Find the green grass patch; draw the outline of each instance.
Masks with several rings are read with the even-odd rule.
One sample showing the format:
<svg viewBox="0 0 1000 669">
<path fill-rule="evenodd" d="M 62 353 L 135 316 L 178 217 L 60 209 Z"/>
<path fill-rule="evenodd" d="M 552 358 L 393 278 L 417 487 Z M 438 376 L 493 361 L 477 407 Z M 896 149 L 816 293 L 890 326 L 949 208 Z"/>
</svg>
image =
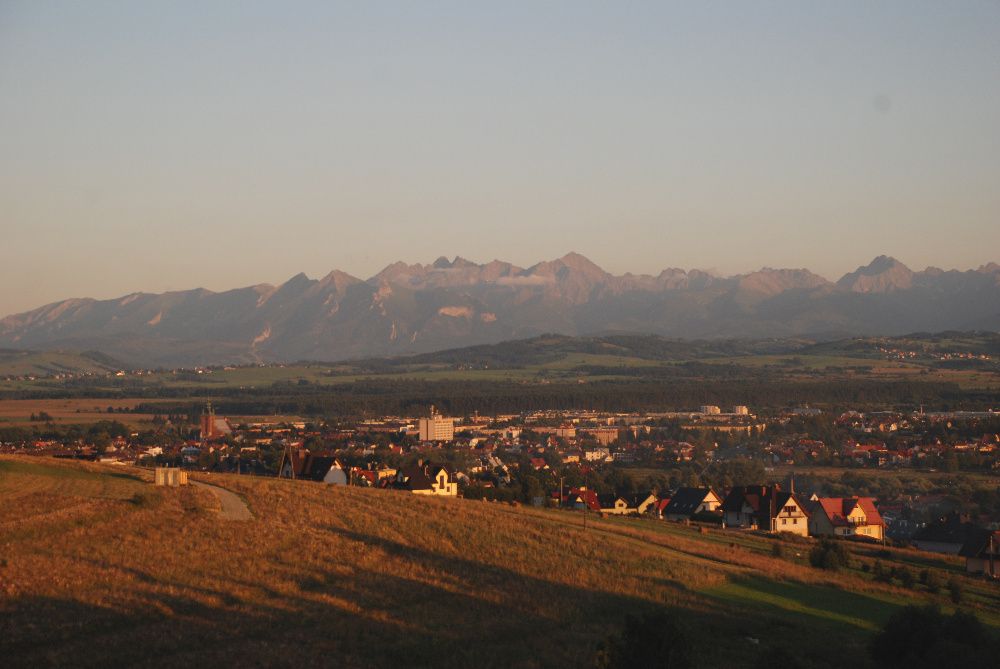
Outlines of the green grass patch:
<svg viewBox="0 0 1000 669">
<path fill-rule="evenodd" d="M 811 623 L 876 631 L 893 613 L 907 602 L 881 594 L 855 592 L 827 586 L 778 581 L 755 577 L 737 580 L 706 590 L 706 594 L 723 601 L 742 607 L 749 607 L 783 618 L 795 618 L 808 617 Z"/>
</svg>

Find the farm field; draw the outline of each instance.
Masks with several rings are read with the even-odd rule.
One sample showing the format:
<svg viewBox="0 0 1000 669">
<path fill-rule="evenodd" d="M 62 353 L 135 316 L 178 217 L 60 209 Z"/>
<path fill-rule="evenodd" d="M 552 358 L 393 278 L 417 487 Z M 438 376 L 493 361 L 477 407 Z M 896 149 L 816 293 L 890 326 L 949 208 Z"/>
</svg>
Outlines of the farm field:
<svg viewBox="0 0 1000 669">
<path fill-rule="evenodd" d="M 122 409 L 134 409 L 138 404 L 151 405 L 177 405 L 175 400 L 167 400 L 107 397 L 92 398 L 20 400 L 0 399 L 0 427 L 19 427 L 42 426 L 51 423 L 58 425 L 88 425 L 102 421 L 117 421 L 135 429 L 150 429 L 155 413 L 144 413 L 118 412 Z M 296 422 L 304 419 L 295 415 L 270 415 L 228 415 L 235 425 L 242 422 Z M 209 396 L 185 398 L 184 404 L 197 406 L 211 400 Z M 47 413 L 52 420 L 31 420 L 31 414 Z M 116 412 L 110 413 L 106 410 L 112 406 Z"/>
<path fill-rule="evenodd" d="M 818 343 L 799 339 L 769 340 L 678 340 L 655 336 L 629 335 L 598 337 L 551 335 L 414 355 L 333 362 L 290 362 L 286 364 L 250 365 L 116 374 L 120 363 L 100 353 L 51 352 L 0 350 L 0 391 L 13 398 L 27 394 L 52 397 L 71 394 L 162 397 L 240 392 L 255 392 L 315 386 L 341 390 L 353 383 L 468 382 L 546 384 L 621 380 L 659 382 L 668 379 L 703 380 L 723 379 L 747 382 L 811 382 L 934 384 L 974 396 L 977 402 L 1000 389 L 1000 378 L 995 337 L 986 333 L 947 333 L 938 336 L 920 335 L 890 338 L 857 338 Z M 68 379 L 58 377 L 65 372 L 90 375 Z"/>
<path fill-rule="evenodd" d="M 990 358 L 962 368 L 926 356 L 896 361 L 876 352 L 876 340 L 852 340 L 810 345 L 804 342 L 678 341 L 652 337 L 578 338 L 550 335 L 528 339 L 419 355 L 325 363 L 299 363 L 237 366 L 135 373 L 118 376 L 106 373 L 74 379 L 11 377 L 0 381 L 0 391 L 13 398 L 26 392 L 54 396 L 77 393 L 157 397 L 280 390 L 325 386 L 336 391 L 355 383 L 466 382 L 547 384 L 622 380 L 637 381 L 737 379 L 746 382 L 847 382 L 951 384 L 960 391 L 974 393 L 1000 391 L 1000 370 Z M 943 351 L 992 351 L 988 344 L 972 339 L 934 342 Z M 19 355 L 41 359 L 75 355 L 68 353 L 9 352 L 15 362 Z M 78 367 L 99 364 L 80 353 Z M 922 345 L 901 338 L 898 343 L 923 351 Z M 68 358 L 61 367 L 51 367 L 51 375 L 71 366 Z M 111 364 L 93 353 L 102 364 Z"/>
<path fill-rule="evenodd" d="M 43 376 L 66 373 L 83 374 L 103 374 L 121 369 L 121 364 L 109 357 L 98 353 L 81 353 L 66 351 L 40 351 L 0 349 L 0 376 Z"/>
<path fill-rule="evenodd" d="M 944 596 L 877 583 L 859 569 L 833 574 L 806 566 L 803 545 L 787 543 L 784 557 L 773 556 L 773 539 L 734 531 L 711 531 L 648 520 L 585 518 L 577 513 L 280 480 L 216 475 L 200 477 L 241 495 L 255 516 L 251 522 L 221 521 L 214 498 L 202 490 L 155 488 L 144 482 L 145 472 L 51 460 L 9 457 L 0 460 L 0 650 L 7 666 L 154 666 L 235 664 L 297 666 L 322 664 L 335 657 L 339 666 L 548 667 L 558 665 L 591 666 L 598 643 L 621 627 L 625 615 L 667 609 L 677 614 L 695 643 L 699 666 L 752 666 L 762 652 L 780 643 L 815 666 L 870 666 L 865 649 L 873 631 L 903 603 L 937 601 L 949 608 Z M 994 586 L 965 578 L 970 605 L 987 624 L 1000 624 L 1000 594 Z M 919 564 L 948 576 L 962 573 L 958 560 L 893 549 L 879 559 L 888 564 Z M 873 548 L 856 548 L 856 563 L 874 560 Z"/>
<path fill-rule="evenodd" d="M 797 466 L 781 465 L 773 468 L 771 475 L 776 480 L 783 480 L 793 473 L 797 475 L 805 474 L 814 475 L 821 478 L 838 479 L 846 474 L 850 474 L 868 478 L 900 477 L 907 478 L 921 478 L 940 483 L 951 482 L 958 478 L 967 479 L 983 486 L 1000 486 L 1000 475 L 991 473 L 975 472 L 947 473 L 908 468 L 903 469 L 877 468 L 847 469 L 849 468 L 806 465 Z"/>
<path fill-rule="evenodd" d="M 51 422 L 57 424 L 87 424 L 105 420 L 116 420 L 133 427 L 150 423 L 154 414 L 124 413 L 116 413 L 119 409 L 132 409 L 141 402 L 147 403 L 150 401 L 133 398 L 122 399 L 109 397 L 109 398 L 16 400 L 12 399 L 0 399 L 0 426 L 24 426 L 46 421 L 31 421 L 31 415 L 45 413 L 51 417 Z M 117 411 L 112 414 L 107 412 L 108 407 L 113 407 Z"/>
</svg>

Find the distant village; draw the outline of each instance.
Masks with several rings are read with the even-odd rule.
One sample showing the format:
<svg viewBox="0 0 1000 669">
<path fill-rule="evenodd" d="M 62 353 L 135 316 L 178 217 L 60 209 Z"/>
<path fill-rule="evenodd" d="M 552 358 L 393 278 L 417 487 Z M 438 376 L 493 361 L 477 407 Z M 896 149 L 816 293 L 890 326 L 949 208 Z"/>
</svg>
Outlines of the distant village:
<svg viewBox="0 0 1000 669">
<path fill-rule="evenodd" d="M 606 413 L 587 411 L 549 411 L 491 416 L 445 417 L 433 407 L 422 417 L 389 416 L 344 424 L 297 422 L 242 422 L 219 416 L 209 403 L 186 434 L 179 417 L 159 417 L 156 434 L 119 429 L 95 443 L 48 440 L 0 443 L 0 452 L 81 458 L 119 465 L 142 464 L 258 476 L 275 476 L 308 484 L 346 485 L 554 507 L 609 516 L 628 516 L 799 536 L 833 536 L 858 541 L 907 543 L 921 549 L 966 556 L 969 570 L 997 576 L 1000 520 L 996 512 L 972 517 L 939 492 L 901 489 L 874 496 L 838 481 L 836 495 L 825 494 L 821 482 L 802 474 L 777 482 L 775 472 L 797 466 L 841 467 L 846 472 L 875 470 L 956 472 L 967 467 L 1000 477 L 1000 435 L 987 433 L 958 438 L 953 427 L 974 425 L 1000 416 L 997 412 L 844 412 L 831 421 L 840 434 L 852 435 L 833 444 L 793 429 L 817 419 L 823 412 L 805 406 L 762 419 L 745 406 L 701 406 L 697 410 L 653 413 Z"/>
</svg>

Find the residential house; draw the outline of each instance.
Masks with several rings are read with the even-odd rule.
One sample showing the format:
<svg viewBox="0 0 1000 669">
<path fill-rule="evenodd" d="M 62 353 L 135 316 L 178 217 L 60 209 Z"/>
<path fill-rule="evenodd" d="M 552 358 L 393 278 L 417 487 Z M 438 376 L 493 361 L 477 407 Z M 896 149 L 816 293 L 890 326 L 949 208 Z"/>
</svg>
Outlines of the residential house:
<svg viewBox="0 0 1000 669">
<path fill-rule="evenodd" d="M 671 497 L 661 497 L 652 505 L 648 508 L 648 512 L 658 518 L 663 518 L 664 511 L 671 501 Z"/>
<path fill-rule="evenodd" d="M 335 457 L 316 454 L 302 448 L 290 448 L 285 451 L 279 464 L 278 477 L 314 481 L 332 485 L 348 485 L 348 472 Z"/>
<path fill-rule="evenodd" d="M 778 485 L 774 485 L 771 489 L 767 505 L 762 508 L 760 515 L 761 521 L 768 520 L 767 524 L 759 522 L 758 527 L 776 533 L 785 532 L 802 536 L 808 536 L 808 512 L 793 491 L 781 491 Z"/>
<path fill-rule="evenodd" d="M 529 460 L 532 467 L 537 471 L 545 470 L 549 470 L 550 468 L 545 459 L 541 457 L 531 457 Z"/>
<path fill-rule="evenodd" d="M 449 468 L 440 465 L 418 464 L 398 471 L 394 488 L 408 490 L 415 494 L 457 496 L 458 492 L 458 484 L 453 473 Z"/>
<path fill-rule="evenodd" d="M 640 494 L 632 498 L 631 502 L 631 506 L 637 514 L 641 515 L 645 514 L 656 507 L 655 506 L 658 500 L 656 494 L 651 492 L 644 495 Z"/>
<path fill-rule="evenodd" d="M 599 495 L 597 499 L 599 506 L 599 512 L 612 515 L 640 515 L 646 512 L 656 501 L 656 495 L 649 493 L 645 495 L 629 496 L 628 497 L 614 494 L 606 495 Z"/>
<path fill-rule="evenodd" d="M 783 491 L 778 484 L 770 486 L 757 485 L 736 487 L 732 489 L 720 507 L 723 513 L 723 519 L 727 526 L 757 529 L 769 532 L 785 532 L 808 537 L 808 512 L 793 491 Z"/>
<path fill-rule="evenodd" d="M 628 500 L 622 496 L 612 494 L 607 495 L 599 495 L 598 500 L 601 513 L 613 515 L 623 515 L 635 513 L 635 508 L 629 506 Z"/>
<path fill-rule="evenodd" d="M 911 538 L 911 542 L 917 549 L 933 552 L 953 554 L 958 554 L 966 543 L 975 533 L 979 528 L 972 523 L 965 517 L 956 512 L 952 512 L 936 521 L 925 526 L 916 532 Z"/>
<path fill-rule="evenodd" d="M 723 513 L 723 520 L 726 526 L 740 528 L 757 529 L 762 500 L 767 498 L 768 486 L 757 485 L 755 486 L 740 486 L 732 488 L 728 493 L 720 508 Z"/>
<path fill-rule="evenodd" d="M 709 513 L 716 512 L 721 505 L 722 501 L 718 495 L 710 488 L 697 488 L 685 487 L 677 490 L 670 498 L 670 503 L 662 510 L 662 518 L 669 520 L 688 520 L 700 513 Z"/>
<path fill-rule="evenodd" d="M 589 510 L 597 512 L 601 512 L 601 504 L 595 491 L 584 487 L 571 488 L 564 500 L 563 505 L 570 508 L 578 510 Z"/>
<path fill-rule="evenodd" d="M 810 506 L 810 514 L 808 524 L 810 535 L 826 535 L 842 537 L 864 537 L 879 541 L 884 539 L 886 525 L 875 505 L 875 500 L 870 497 L 850 497 L 846 498 L 818 498 Z"/>
<path fill-rule="evenodd" d="M 995 578 L 1000 577 L 1000 531 L 979 528 L 969 533 L 968 537 L 960 550 L 959 555 L 966 558 L 966 572 L 986 575 Z"/>
</svg>

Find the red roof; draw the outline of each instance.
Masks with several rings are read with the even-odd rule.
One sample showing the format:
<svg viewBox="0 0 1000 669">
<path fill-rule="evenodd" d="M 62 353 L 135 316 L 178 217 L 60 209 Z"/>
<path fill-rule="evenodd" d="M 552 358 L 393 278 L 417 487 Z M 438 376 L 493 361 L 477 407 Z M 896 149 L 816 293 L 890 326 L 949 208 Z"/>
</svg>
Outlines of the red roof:
<svg viewBox="0 0 1000 669">
<path fill-rule="evenodd" d="M 578 499 L 593 511 L 600 511 L 601 506 L 595 491 L 588 489 L 572 488 L 567 500 L 574 504 Z"/>
<path fill-rule="evenodd" d="M 860 507 L 866 517 L 866 524 L 884 526 L 884 521 L 875 506 L 873 497 L 858 497 L 856 498 L 819 498 L 818 502 L 833 526 L 849 526 L 854 525 L 846 518 L 856 507 Z"/>
</svg>

